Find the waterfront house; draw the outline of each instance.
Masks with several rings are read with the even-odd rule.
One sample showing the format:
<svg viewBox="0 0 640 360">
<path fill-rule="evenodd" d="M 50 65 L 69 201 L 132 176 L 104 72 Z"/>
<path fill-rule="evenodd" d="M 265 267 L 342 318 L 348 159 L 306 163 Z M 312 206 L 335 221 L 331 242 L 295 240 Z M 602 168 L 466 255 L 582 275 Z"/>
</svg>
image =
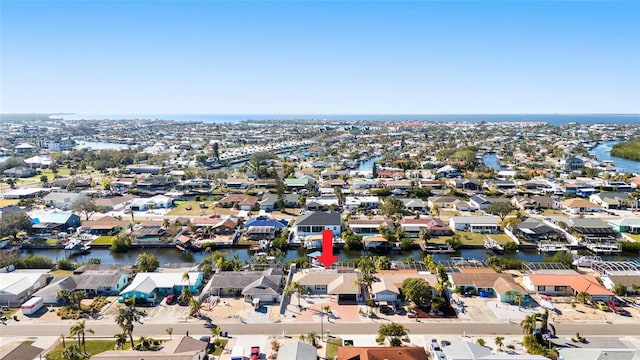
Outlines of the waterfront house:
<svg viewBox="0 0 640 360">
<path fill-rule="evenodd" d="M 173 199 L 169 197 L 162 195 L 156 195 L 150 198 L 137 198 L 132 200 L 128 206 L 131 210 L 136 211 L 146 211 L 152 209 L 167 209 L 173 207 Z"/>
<path fill-rule="evenodd" d="M 569 158 L 563 159 L 560 163 L 561 166 L 564 171 L 569 172 L 578 171 L 584 168 L 584 160 L 581 159 L 576 157 L 571 157 Z"/>
<path fill-rule="evenodd" d="M 440 218 L 426 217 L 422 217 L 417 219 L 413 218 L 403 218 L 398 223 L 406 237 L 407 236 L 413 238 L 419 237 L 420 231 L 423 229 L 429 230 L 430 236 L 447 236 L 453 234 L 452 230 L 445 225 Z"/>
<path fill-rule="evenodd" d="M 187 286 L 192 294 L 197 294 L 202 285 L 204 276 L 203 272 L 188 272 L 188 279 L 183 279 L 184 271 L 171 271 L 171 270 L 141 273 L 137 273 L 134 279 L 125 289 L 120 292 L 119 302 L 123 302 L 131 297 L 153 304 L 159 303 L 161 297 L 173 293 L 179 293 Z"/>
<path fill-rule="evenodd" d="M 225 188 L 230 189 L 246 189 L 249 187 L 249 183 L 247 179 L 245 178 L 229 178 L 223 181 Z"/>
<path fill-rule="evenodd" d="M 526 289 L 532 292 L 544 295 L 553 296 L 575 296 L 579 293 L 584 292 L 588 293 L 591 297 L 591 301 L 609 301 L 616 295 L 600 284 L 594 276 L 579 274 L 572 271 L 561 270 L 563 271 L 550 271 L 527 274 L 523 278 L 523 284 Z"/>
<path fill-rule="evenodd" d="M 297 217 L 295 223 L 295 234 L 300 237 L 305 237 L 311 235 L 317 235 L 321 234 L 323 230 L 331 230 L 334 236 L 340 236 L 342 231 L 343 225 L 340 214 L 336 212 L 308 212 Z"/>
<path fill-rule="evenodd" d="M 60 191 L 53 191 L 42 198 L 45 204 L 45 205 L 56 208 L 64 210 L 70 209 L 75 202 L 87 198 L 83 194 L 62 190 Z"/>
<path fill-rule="evenodd" d="M 624 232 L 634 234 L 640 234 L 640 218 L 627 218 L 625 219 L 616 219 L 608 220 L 607 223 L 609 225 L 616 231 L 620 232 Z"/>
<path fill-rule="evenodd" d="M 176 185 L 177 181 L 173 177 L 166 175 L 150 175 L 145 178 L 140 179 L 137 181 L 136 188 L 140 193 L 149 194 L 158 194 L 166 192 Z"/>
<path fill-rule="evenodd" d="M 234 272 L 228 271 L 218 272 L 213 275 L 206 287 L 210 293 L 219 296 L 230 296 L 230 297 L 242 295 L 245 301 L 250 303 L 259 298 L 261 303 L 275 303 L 280 302 L 280 297 L 284 287 L 284 274 L 282 270 L 271 268 L 263 271 L 248 271 Z"/>
<path fill-rule="evenodd" d="M 577 237 L 584 241 L 589 242 L 616 241 L 617 232 L 603 221 L 601 219 L 593 218 L 573 218 L 568 220 L 569 224 L 569 232 L 577 234 Z"/>
<path fill-rule="evenodd" d="M 377 209 L 380 203 L 380 199 L 376 196 L 346 196 L 344 206 L 348 210 L 354 210 L 359 208 L 370 209 Z"/>
<path fill-rule="evenodd" d="M 59 211 L 56 210 L 52 211 L 38 211 L 31 213 L 30 217 L 33 223 L 33 228 L 36 233 L 45 234 L 50 234 L 56 231 L 66 231 L 71 228 L 78 228 L 81 224 L 81 220 L 79 216 L 70 211 Z"/>
<path fill-rule="evenodd" d="M 31 297 L 33 293 L 45 286 L 51 277 L 47 270 L 15 270 L 8 272 L 0 272 L 0 304 L 15 307 L 19 306 L 30 297 Z"/>
<path fill-rule="evenodd" d="M 18 155 L 30 154 L 34 152 L 35 148 L 33 145 L 27 143 L 23 143 L 15 147 L 15 150 Z"/>
<path fill-rule="evenodd" d="M 206 231 L 206 227 L 210 229 L 216 234 L 221 235 L 228 235 L 234 233 L 241 223 L 240 219 L 236 217 L 230 216 L 220 218 L 218 217 L 201 217 L 192 219 L 191 222 L 197 229 L 198 227 L 198 232 L 202 231 Z"/>
<path fill-rule="evenodd" d="M 546 224 L 541 220 L 534 218 L 526 218 L 525 220 L 515 226 L 512 233 L 521 240 L 530 242 L 551 241 L 566 241 L 564 234 L 560 231 Z"/>
<path fill-rule="evenodd" d="M 297 282 L 305 288 L 305 292 L 312 294 L 327 294 L 335 297 L 338 303 L 352 303 L 362 300 L 361 287 L 358 282 L 360 280 L 360 276 L 358 272 L 340 273 L 336 270 L 314 269 L 308 269 L 294 274 L 292 280 Z"/>
<path fill-rule="evenodd" d="M 498 233 L 499 229 L 497 222 L 497 218 L 493 216 L 458 216 L 449 218 L 449 226 L 452 230 L 467 231 L 477 233 Z"/>
<path fill-rule="evenodd" d="M 381 226 L 387 231 L 393 231 L 394 228 L 393 221 L 385 217 L 378 216 L 370 218 L 356 218 L 352 219 L 347 222 L 347 226 L 354 234 L 361 235 L 377 235 Z"/>
<path fill-rule="evenodd" d="M 94 235 L 107 235 L 111 234 L 114 235 L 127 228 L 129 221 L 125 220 L 120 220 L 111 216 L 105 216 L 99 219 L 91 221 L 84 221 L 81 227 L 82 231 L 87 232 Z"/>
</svg>

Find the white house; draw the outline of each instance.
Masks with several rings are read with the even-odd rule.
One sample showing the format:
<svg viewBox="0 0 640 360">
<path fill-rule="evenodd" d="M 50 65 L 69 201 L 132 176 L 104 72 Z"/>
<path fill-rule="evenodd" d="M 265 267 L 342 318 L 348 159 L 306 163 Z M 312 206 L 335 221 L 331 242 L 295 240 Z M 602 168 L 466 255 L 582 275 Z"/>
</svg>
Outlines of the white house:
<svg viewBox="0 0 640 360">
<path fill-rule="evenodd" d="M 493 216 L 479 216 L 475 217 L 471 216 L 462 216 L 458 217 L 450 217 L 449 224 L 450 228 L 454 230 L 474 232 L 475 233 L 496 233 L 499 231 L 499 227 L 497 223 L 497 218 Z"/>
<path fill-rule="evenodd" d="M 321 234 L 323 230 L 331 230 L 334 236 L 341 236 L 342 229 L 343 227 L 340 213 L 334 212 L 308 212 L 303 215 L 298 216 L 295 223 L 295 232 L 298 237 L 305 237 L 311 235 L 317 235 Z"/>
<path fill-rule="evenodd" d="M 0 305 L 19 306 L 29 297 L 35 292 L 46 285 L 51 276 L 48 271 L 38 270 L 17 270 L 9 272 L 0 272 Z"/>
</svg>

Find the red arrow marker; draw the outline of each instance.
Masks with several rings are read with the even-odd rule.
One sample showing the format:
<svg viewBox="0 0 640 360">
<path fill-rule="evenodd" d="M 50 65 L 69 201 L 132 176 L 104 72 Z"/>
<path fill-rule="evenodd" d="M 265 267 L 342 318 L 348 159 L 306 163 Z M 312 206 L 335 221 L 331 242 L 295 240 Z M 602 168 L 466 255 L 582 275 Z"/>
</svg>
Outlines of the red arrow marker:
<svg viewBox="0 0 640 360">
<path fill-rule="evenodd" d="M 317 258 L 325 267 L 325 268 L 329 268 L 338 258 L 338 256 L 333 255 L 333 234 L 331 230 L 323 230 L 322 235 L 322 255 Z"/>
</svg>

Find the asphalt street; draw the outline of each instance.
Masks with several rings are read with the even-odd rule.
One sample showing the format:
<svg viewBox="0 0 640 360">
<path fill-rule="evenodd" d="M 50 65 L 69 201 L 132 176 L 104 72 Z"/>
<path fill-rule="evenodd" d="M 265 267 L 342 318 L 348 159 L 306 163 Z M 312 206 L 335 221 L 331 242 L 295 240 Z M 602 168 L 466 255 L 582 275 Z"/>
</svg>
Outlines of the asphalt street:
<svg viewBox="0 0 640 360">
<path fill-rule="evenodd" d="M 515 323 L 453 323 L 431 322 L 420 322 L 402 324 L 413 334 L 494 335 L 518 335 L 523 334 L 520 325 Z M 220 324 L 221 331 L 227 331 L 230 336 L 259 334 L 264 335 L 282 335 L 284 330 L 289 335 L 294 335 L 306 333 L 310 331 L 320 332 L 320 323 L 314 324 L 305 323 L 245 324 Z M 639 324 L 570 323 L 565 324 L 555 324 L 558 335 L 573 336 L 578 332 L 584 336 L 595 335 L 618 336 L 639 336 Z M 31 324 L 9 323 L 5 325 L 0 325 L 0 336 L 19 336 L 24 337 L 47 336 L 55 336 L 69 333 L 69 324 Z M 175 335 L 189 333 L 193 335 L 210 333 L 209 327 L 202 323 L 168 323 L 166 324 L 136 324 L 134 331 L 134 336 L 165 336 L 167 328 L 171 327 Z M 328 324 L 324 322 L 324 330 L 330 330 L 332 335 L 349 334 L 376 334 L 380 323 L 350 323 Z M 87 322 L 87 327 L 95 331 L 95 336 L 104 337 L 111 337 L 122 330 L 115 324 L 105 324 L 101 322 Z"/>
</svg>

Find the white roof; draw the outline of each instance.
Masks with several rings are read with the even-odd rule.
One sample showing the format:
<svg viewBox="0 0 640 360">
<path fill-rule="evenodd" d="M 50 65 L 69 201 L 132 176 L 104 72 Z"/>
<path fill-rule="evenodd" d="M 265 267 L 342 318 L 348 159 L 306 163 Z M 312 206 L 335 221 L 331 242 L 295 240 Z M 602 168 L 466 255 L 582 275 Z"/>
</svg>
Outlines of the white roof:
<svg viewBox="0 0 640 360">
<path fill-rule="evenodd" d="M 461 216 L 459 217 L 452 217 L 451 216 L 450 221 L 454 221 L 456 223 L 481 224 L 494 225 L 498 224 L 497 223 L 497 218 L 493 216 L 476 216 L 478 217 L 470 216 Z"/>
<path fill-rule="evenodd" d="M 136 291 L 147 294 L 157 288 L 172 288 L 177 285 L 184 286 L 192 285 L 196 283 L 200 273 L 198 272 L 189 272 L 189 281 L 182 279 L 183 272 L 149 272 L 145 273 L 138 273 L 133 280 L 130 285 L 125 288 L 121 293 L 122 294 L 132 291 Z"/>
<path fill-rule="evenodd" d="M 32 287 L 37 283 L 38 283 L 42 275 L 47 273 L 44 271 L 23 271 L 18 270 L 8 273 L 0 273 L 0 294 L 6 294 L 17 295 Z"/>
</svg>

